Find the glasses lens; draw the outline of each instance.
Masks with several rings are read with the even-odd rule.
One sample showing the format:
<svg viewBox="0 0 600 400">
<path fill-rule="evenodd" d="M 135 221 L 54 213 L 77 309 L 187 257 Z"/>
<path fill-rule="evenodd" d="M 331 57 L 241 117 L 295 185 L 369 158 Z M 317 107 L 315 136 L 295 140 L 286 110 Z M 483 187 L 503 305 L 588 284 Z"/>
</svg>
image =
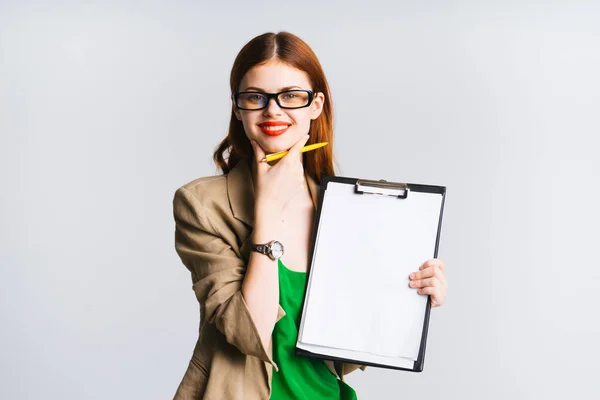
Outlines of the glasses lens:
<svg viewBox="0 0 600 400">
<path fill-rule="evenodd" d="M 267 103 L 267 98 L 264 94 L 258 93 L 251 93 L 247 92 L 245 93 L 240 93 L 237 97 L 237 106 L 241 108 L 248 109 L 259 109 L 264 107 Z"/>
<path fill-rule="evenodd" d="M 293 90 L 294 91 L 289 91 L 281 93 L 278 97 L 278 101 L 282 107 L 291 108 L 295 108 L 302 107 L 307 105 L 309 101 L 309 93 L 305 91 Z"/>
</svg>

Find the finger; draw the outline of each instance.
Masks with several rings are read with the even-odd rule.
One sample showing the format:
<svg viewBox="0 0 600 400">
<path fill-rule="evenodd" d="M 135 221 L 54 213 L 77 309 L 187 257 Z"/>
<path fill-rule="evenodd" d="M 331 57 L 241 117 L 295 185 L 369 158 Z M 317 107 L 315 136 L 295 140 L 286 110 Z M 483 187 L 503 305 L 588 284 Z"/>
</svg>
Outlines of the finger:
<svg viewBox="0 0 600 400">
<path fill-rule="evenodd" d="M 412 280 L 416 279 L 420 279 L 432 277 L 435 275 L 435 267 L 429 267 L 419 271 L 413 272 L 408 277 Z"/>
<path fill-rule="evenodd" d="M 265 153 L 262 148 L 256 141 L 252 140 L 250 140 L 254 153 L 255 161 L 259 166 L 262 164 L 268 164 L 261 161 L 265 158 Z"/>
<path fill-rule="evenodd" d="M 428 267 L 431 267 L 435 265 L 439 266 L 441 270 L 445 270 L 445 266 L 444 262 L 440 259 L 432 259 L 428 260 L 419 267 L 420 270 L 424 269 Z"/>
<path fill-rule="evenodd" d="M 426 287 L 418 289 L 417 293 L 423 295 L 427 295 L 436 296 L 438 291 L 438 288 L 432 287 Z"/>
<path fill-rule="evenodd" d="M 445 295 L 439 288 L 433 288 L 429 287 L 427 288 L 423 288 L 418 290 L 418 293 L 422 295 L 426 295 L 430 296 L 430 301 L 431 307 L 438 307 L 442 305 L 444 301 Z"/>
<path fill-rule="evenodd" d="M 435 275 L 443 286 L 447 286 L 448 285 L 446 277 L 445 272 L 444 270 L 437 267 L 435 271 Z"/>
<path fill-rule="evenodd" d="M 433 276 L 437 276 L 442 282 L 446 282 L 445 272 L 438 263 L 434 263 L 434 264 L 426 268 L 416 272 L 411 273 L 409 276 L 410 279 L 420 279 Z"/>
<path fill-rule="evenodd" d="M 446 276 L 444 271 L 440 269 L 438 265 L 435 265 L 425 270 L 416 272 L 414 273 L 415 277 L 414 279 L 420 279 L 433 276 L 433 277 L 437 277 L 440 282 L 444 284 L 447 284 Z M 410 278 L 411 280 L 414 278 Z M 409 275 L 412 276 L 413 274 Z"/>
<path fill-rule="evenodd" d="M 289 151 L 285 158 L 288 158 L 296 160 L 302 149 L 309 139 L 310 137 L 309 135 L 305 135 L 305 136 L 295 143 Z"/>
<path fill-rule="evenodd" d="M 424 279 L 414 280 L 409 283 L 409 286 L 413 288 L 434 287 L 440 287 L 441 283 L 437 277 L 431 277 L 433 278 L 428 278 Z"/>
</svg>

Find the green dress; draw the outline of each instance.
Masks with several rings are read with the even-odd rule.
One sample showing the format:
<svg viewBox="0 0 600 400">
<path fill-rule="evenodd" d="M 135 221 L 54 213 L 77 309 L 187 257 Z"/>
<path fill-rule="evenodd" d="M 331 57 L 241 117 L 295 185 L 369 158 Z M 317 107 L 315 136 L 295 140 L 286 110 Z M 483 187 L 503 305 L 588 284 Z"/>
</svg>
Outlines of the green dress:
<svg viewBox="0 0 600 400">
<path fill-rule="evenodd" d="M 355 391 L 344 382 L 338 379 L 320 359 L 295 356 L 295 349 L 300 321 L 299 317 L 307 279 L 307 273 L 289 270 L 279 259 L 278 265 L 279 279 L 280 304 L 287 314 L 275 324 L 272 337 L 273 343 L 273 360 L 279 366 L 279 371 L 273 371 L 271 400 L 317 399 L 324 400 L 357 400 Z"/>
</svg>

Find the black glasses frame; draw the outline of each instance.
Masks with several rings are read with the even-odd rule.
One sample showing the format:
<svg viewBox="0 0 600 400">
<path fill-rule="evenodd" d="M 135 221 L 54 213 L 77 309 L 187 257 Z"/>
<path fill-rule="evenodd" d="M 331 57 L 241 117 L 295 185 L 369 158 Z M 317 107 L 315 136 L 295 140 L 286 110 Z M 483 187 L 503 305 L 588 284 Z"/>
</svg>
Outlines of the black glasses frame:
<svg viewBox="0 0 600 400">
<path fill-rule="evenodd" d="M 271 99 L 274 99 L 276 103 L 280 108 L 285 109 L 296 109 L 308 107 L 312 103 L 314 96 L 314 92 L 310 90 L 293 89 L 275 93 L 270 93 L 254 91 L 237 92 L 232 94 L 232 98 L 235 105 L 238 109 L 242 110 L 246 110 L 253 111 L 266 109 L 269 105 Z M 284 93 L 289 93 L 292 92 L 303 92 L 308 94 L 308 100 L 307 104 L 302 106 L 296 107 L 290 107 L 282 106 L 279 101 L 278 96 Z M 238 105 L 238 97 L 243 94 L 258 94 L 266 96 L 267 100 L 265 106 L 261 108 L 243 108 Z"/>
</svg>

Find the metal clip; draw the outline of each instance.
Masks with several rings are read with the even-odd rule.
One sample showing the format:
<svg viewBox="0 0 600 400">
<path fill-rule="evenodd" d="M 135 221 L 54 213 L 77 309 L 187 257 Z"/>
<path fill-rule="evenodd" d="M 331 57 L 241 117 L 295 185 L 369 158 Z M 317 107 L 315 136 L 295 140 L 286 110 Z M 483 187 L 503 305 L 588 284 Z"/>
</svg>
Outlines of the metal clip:
<svg viewBox="0 0 600 400">
<path fill-rule="evenodd" d="M 357 180 L 355 187 L 355 193 L 360 194 L 368 193 L 383 196 L 390 196 L 397 197 L 401 199 L 406 199 L 408 195 L 409 189 L 408 184 L 404 183 L 400 183 L 388 182 L 385 180 L 373 181 L 375 180 Z"/>
</svg>

